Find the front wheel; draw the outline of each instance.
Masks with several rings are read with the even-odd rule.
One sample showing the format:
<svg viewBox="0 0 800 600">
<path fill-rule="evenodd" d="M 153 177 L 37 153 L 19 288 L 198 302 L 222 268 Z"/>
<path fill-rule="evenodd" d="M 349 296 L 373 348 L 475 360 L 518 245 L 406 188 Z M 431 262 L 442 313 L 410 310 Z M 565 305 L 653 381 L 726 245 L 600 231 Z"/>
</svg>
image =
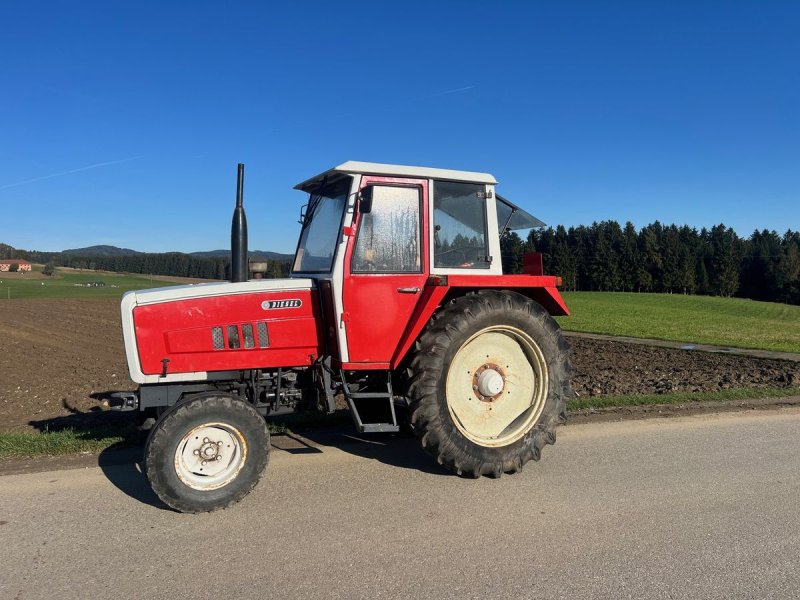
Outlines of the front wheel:
<svg viewBox="0 0 800 600">
<path fill-rule="evenodd" d="M 439 463 L 461 475 L 477 477 L 481 475 L 497 476 L 518 471 L 531 459 L 538 461 L 543 445 L 555 443 L 555 427 L 564 415 L 566 402 L 571 395 L 571 369 L 568 346 L 555 322 L 540 305 L 517 293 L 490 290 L 457 298 L 439 312 L 420 339 L 417 351 L 411 363 L 412 381 L 410 388 L 413 427 L 425 450 L 436 458 Z"/>
<path fill-rule="evenodd" d="M 269 436 L 265 419 L 248 403 L 226 394 L 203 394 L 176 405 L 166 412 L 150 432 L 145 448 L 145 473 L 154 491 L 165 504 L 181 512 L 206 512 L 224 508 L 240 500 L 252 490 L 260 478 L 268 462 Z"/>
</svg>

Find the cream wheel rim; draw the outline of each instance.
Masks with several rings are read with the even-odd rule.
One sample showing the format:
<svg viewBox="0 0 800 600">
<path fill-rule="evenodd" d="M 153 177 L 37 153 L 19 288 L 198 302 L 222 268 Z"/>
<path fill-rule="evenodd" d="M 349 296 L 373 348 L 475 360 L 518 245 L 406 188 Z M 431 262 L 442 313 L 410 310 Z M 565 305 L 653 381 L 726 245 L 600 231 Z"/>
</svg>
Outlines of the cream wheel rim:
<svg viewBox="0 0 800 600">
<path fill-rule="evenodd" d="M 246 462 L 247 446 L 243 436 L 238 429 L 229 424 L 216 422 L 204 424 L 194 428 L 183 437 L 176 448 L 174 459 L 174 466 L 178 478 L 189 487 L 196 490 L 207 491 L 218 489 L 226 485 L 236 478 Z"/>
<path fill-rule="evenodd" d="M 548 383 L 547 363 L 540 348 L 529 334 L 515 327 L 501 325 L 485 328 L 471 336 L 456 353 L 448 370 L 446 384 L 446 401 L 451 418 L 460 432 L 471 441 L 482 446 L 497 447 L 508 445 L 522 438 L 536 423 L 541 415 L 547 397 Z"/>
</svg>

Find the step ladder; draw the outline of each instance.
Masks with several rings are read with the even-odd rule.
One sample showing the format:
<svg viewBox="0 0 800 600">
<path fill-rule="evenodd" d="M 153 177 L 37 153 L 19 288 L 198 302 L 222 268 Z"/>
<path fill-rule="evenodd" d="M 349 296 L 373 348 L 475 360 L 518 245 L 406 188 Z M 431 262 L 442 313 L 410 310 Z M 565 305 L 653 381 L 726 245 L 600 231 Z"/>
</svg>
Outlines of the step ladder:
<svg viewBox="0 0 800 600">
<path fill-rule="evenodd" d="M 380 390 L 365 390 L 351 391 L 351 385 L 347 381 L 344 370 L 340 370 L 343 391 L 356 427 L 360 433 L 399 432 L 395 409 L 391 378 L 391 372 L 387 371 L 385 384 L 381 381 Z M 391 421 L 369 422 L 363 421 L 361 412 L 368 408 L 377 410 L 369 410 L 369 412 L 379 412 L 385 416 L 390 416 Z M 382 401 L 388 403 L 388 412 L 385 412 L 376 406 Z M 361 403 L 361 411 L 358 408 Z"/>
</svg>

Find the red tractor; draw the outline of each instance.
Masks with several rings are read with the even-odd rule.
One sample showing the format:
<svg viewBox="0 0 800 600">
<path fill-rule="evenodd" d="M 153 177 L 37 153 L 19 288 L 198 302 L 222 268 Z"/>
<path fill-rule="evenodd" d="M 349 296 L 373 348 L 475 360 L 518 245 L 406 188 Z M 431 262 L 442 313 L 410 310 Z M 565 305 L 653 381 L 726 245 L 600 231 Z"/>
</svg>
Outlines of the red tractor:
<svg viewBox="0 0 800 600">
<path fill-rule="evenodd" d="M 398 415 L 405 412 L 424 449 L 446 468 L 467 477 L 517 472 L 555 439 L 555 431 L 571 395 L 569 349 L 551 315 L 568 315 L 554 276 L 543 276 L 539 254 L 525 255 L 524 274 L 502 274 L 500 239 L 507 230 L 536 227 L 543 223 L 495 193 L 496 180 L 490 174 L 349 161 L 295 186 L 309 195 L 290 279 L 248 279 L 246 223 L 242 206 L 242 164 L 232 231 L 232 281 L 128 292 L 121 302 L 122 324 L 130 376 L 141 387 L 124 398 L 125 407 L 159 414 L 145 447 L 144 467 L 153 489 L 166 504 L 183 513 L 209 511 L 232 505 L 254 488 L 267 463 L 270 446 L 265 417 L 301 410 L 335 411 L 337 395 L 344 398 L 359 432 L 398 432 Z"/>
</svg>

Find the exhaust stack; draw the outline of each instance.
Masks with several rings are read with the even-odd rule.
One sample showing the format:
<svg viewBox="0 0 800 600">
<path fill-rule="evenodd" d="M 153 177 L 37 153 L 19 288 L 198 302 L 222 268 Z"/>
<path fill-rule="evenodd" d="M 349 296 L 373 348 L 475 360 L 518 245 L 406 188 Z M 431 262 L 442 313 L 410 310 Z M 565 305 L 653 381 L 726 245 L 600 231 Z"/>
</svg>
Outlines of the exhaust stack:
<svg viewBox="0 0 800 600">
<path fill-rule="evenodd" d="M 248 258 L 247 225 L 246 218 L 243 206 L 243 192 L 244 164 L 238 163 L 238 170 L 237 183 L 236 206 L 233 215 L 231 230 L 231 282 L 244 282 L 248 280 Z"/>
</svg>

